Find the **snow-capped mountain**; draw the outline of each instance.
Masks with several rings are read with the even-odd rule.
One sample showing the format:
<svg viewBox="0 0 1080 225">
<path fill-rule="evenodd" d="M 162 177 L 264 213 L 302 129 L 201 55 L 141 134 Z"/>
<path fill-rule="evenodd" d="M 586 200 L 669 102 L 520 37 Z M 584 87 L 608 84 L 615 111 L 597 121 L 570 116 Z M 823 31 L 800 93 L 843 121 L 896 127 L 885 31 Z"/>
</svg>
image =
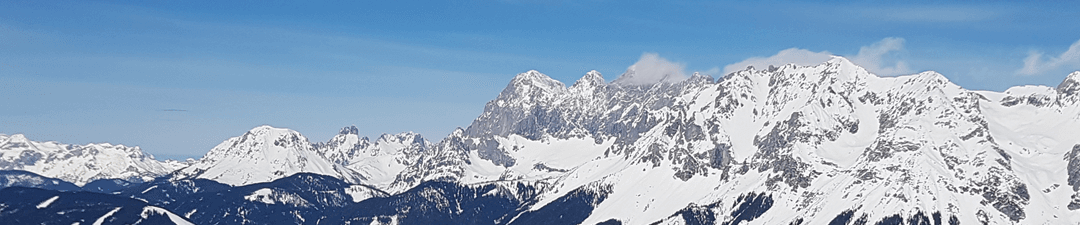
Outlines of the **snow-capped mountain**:
<svg viewBox="0 0 1080 225">
<path fill-rule="evenodd" d="M 99 179 L 132 179 L 140 182 L 147 181 L 170 172 L 180 167 L 184 164 L 174 161 L 164 162 L 155 160 L 153 156 L 144 152 L 138 147 L 131 147 L 106 143 L 80 145 L 64 144 L 50 141 L 46 142 L 31 141 L 21 134 L 16 134 L 9 136 L 0 134 L 0 170 L 23 170 L 49 177 L 57 178 L 80 185 Z"/>
<path fill-rule="evenodd" d="M 344 166 L 355 171 L 362 176 L 362 183 L 382 189 L 388 189 L 399 173 L 408 166 L 414 164 L 421 153 L 431 148 L 432 144 L 419 134 L 411 132 L 406 132 L 398 134 L 384 134 L 372 142 L 366 137 L 361 137 L 357 134 L 359 129 L 354 126 L 341 128 L 340 133 L 325 143 L 318 143 L 314 145 L 315 150 L 332 162 Z"/>
<path fill-rule="evenodd" d="M 642 83 L 632 68 L 610 84 L 595 70 L 568 86 L 534 70 L 518 75 L 467 129 L 458 129 L 434 144 L 415 133 L 385 134 L 374 141 L 358 135 L 357 127 L 345 127 L 328 142 L 313 144 L 293 130 L 262 126 L 223 142 L 190 166 L 148 183 L 116 187 L 117 196 L 134 198 L 200 223 L 409 224 L 1036 224 L 1071 224 L 1080 222 L 1080 98 L 1080 71 L 1070 74 L 1058 87 L 1022 86 L 999 92 L 965 90 L 934 71 L 898 77 L 879 77 L 839 56 L 816 66 L 789 65 L 734 72 L 718 80 L 698 74 L 681 81 L 670 75 L 654 83 Z M 45 178 L 23 179 L 29 175 L 14 173 L 17 183 L 48 188 Z M 10 202 L 27 206 L 41 202 L 41 195 L 32 202 Z"/>
<path fill-rule="evenodd" d="M 468 128 L 455 132 L 419 157 L 420 162 L 405 169 L 394 185 L 407 188 L 426 181 L 451 180 L 466 183 L 518 180 L 539 180 L 542 192 L 531 209 L 536 210 L 584 187 L 604 197 L 581 223 L 592 224 L 612 220 L 627 223 L 687 223 L 686 218 L 707 218 L 712 221 L 775 224 L 845 222 L 915 221 L 920 220 L 1001 223 L 1052 223 L 1056 221 L 1080 221 L 1071 210 L 1080 209 L 1080 168 L 1080 141 L 1079 72 L 1071 74 L 1059 87 L 1017 87 L 1003 93 L 964 90 L 934 71 L 899 77 L 877 77 L 840 56 L 819 65 L 808 67 L 790 65 L 735 72 L 717 81 L 697 74 L 683 81 L 639 85 L 615 82 L 606 85 L 599 73 L 591 72 L 569 87 L 534 70 L 518 75 Z M 753 207 L 757 215 L 742 213 Z"/>
<path fill-rule="evenodd" d="M 238 137 L 231 138 L 223 142 L 212 149 L 197 162 L 174 173 L 174 179 L 195 178 L 207 179 L 235 186 L 272 181 L 284 177 L 303 172 L 319 174 L 335 177 L 353 183 L 358 183 L 362 180 L 360 175 L 342 165 L 333 162 L 318 153 L 304 136 L 295 131 L 282 128 L 276 128 L 264 125 L 255 128 Z"/>
</svg>

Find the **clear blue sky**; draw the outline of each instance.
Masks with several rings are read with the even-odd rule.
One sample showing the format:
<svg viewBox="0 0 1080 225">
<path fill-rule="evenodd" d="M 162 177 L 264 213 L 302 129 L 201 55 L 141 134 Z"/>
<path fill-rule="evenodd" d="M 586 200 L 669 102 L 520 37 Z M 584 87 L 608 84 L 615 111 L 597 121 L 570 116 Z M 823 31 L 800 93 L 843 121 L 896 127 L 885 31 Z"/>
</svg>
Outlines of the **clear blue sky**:
<svg viewBox="0 0 1080 225">
<path fill-rule="evenodd" d="M 457 127 L 466 127 L 515 75 L 533 68 L 569 84 L 590 70 L 599 70 L 609 82 L 649 52 L 682 67 L 688 73 L 701 70 L 719 78 L 726 69 L 749 63 L 797 57 L 778 53 L 833 54 L 855 58 L 887 76 L 934 69 L 967 89 L 1003 91 L 1011 86 L 1032 84 L 1056 86 L 1068 72 L 1080 69 L 1080 24 L 1076 16 L 1080 6 L 1073 3 L 998 3 L 963 4 L 928 2 L 910 4 L 787 1 L 768 3 L 717 2 L 531 1 L 387 1 L 331 2 L 227 1 L 0 1 L 0 101 L 0 133 L 23 133 L 33 140 L 52 140 L 67 143 L 107 142 L 139 146 L 161 158 L 198 157 L 222 141 L 261 124 L 296 129 L 316 142 L 326 141 L 342 127 L 356 124 L 362 135 L 415 131 L 437 141 Z"/>
</svg>

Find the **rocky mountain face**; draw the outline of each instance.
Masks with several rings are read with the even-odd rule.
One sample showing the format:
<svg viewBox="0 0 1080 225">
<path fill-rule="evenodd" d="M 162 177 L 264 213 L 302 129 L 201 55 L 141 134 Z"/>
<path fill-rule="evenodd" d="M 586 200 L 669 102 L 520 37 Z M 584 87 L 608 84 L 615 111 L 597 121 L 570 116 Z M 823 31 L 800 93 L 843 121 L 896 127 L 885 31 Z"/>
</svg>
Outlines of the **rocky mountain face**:
<svg viewBox="0 0 1080 225">
<path fill-rule="evenodd" d="M 466 183 L 492 181 L 537 180 L 540 189 L 534 211 L 582 186 L 603 184 L 606 200 L 598 201 L 590 215 L 580 222 L 591 224 L 612 220 L 627 223 L 687 223 L 686 216 L 720 222 L 751 221 L 757 223 L 826 223 L 847 215 L 843 223 L 874 223 L 894 220 L 975 223 L 1036 223 L 1077 220 L 1071 212 L 1080 206 L 1071 172 L 1076 170 L 1080 142 L 1077 97 L 1079 72 L 1071 74 L 1058 88 L 1019 86 L 1002 93 L 965 90 L 934 71 L 899 77 L 878 77 L 842 58 L 838 57 L 813 67 L 784 66 L 740 71 L 716 80 L 698 74 L 681 82 L 640 85 L 605 83 L 599 73 L 591 72 L 569 87 L 534 70 L 518 75 L 469 127 L 451 134 L 398 176 L 396 184 L 408 187 L 423 181 L 449 180 Z M 751 208 L 761 212 L 749 219 L 743 212 Z"/>
<path fill-rule="evenodd" d="M 1080 222 L 1080 132 L 1080 72 L 1072 73 L 1058 87 L 1022 86 L 999 92 L 965 90 L 934 71 L 898 77 L 879 77 L 839 56 L 819 65 L 806 67 L 790 65 L 739 71 L 717 79 L 697 74 L 682 80 L 668 76 L 655 83 L 628 82 L 638 72 L 630 70 L 610 84 L 595 70 L 568 86 L 534 70 L 517 75 L 468 128 L 459 129 L 434 144 L 415 133 L 385 134 L 374 140 L 359 136 L 356 127 L 346 127 L 328 142 L 312 143 L 295 131 L 263 126 L 221 143 L 196 163 L 150 182 L 114 187 L 116 196 L 138 199 L 201 223 L 404 224 L 946 224 L 1051 224 Z M 16 174 L 11 176 L 49 190 L 48 180 Z"/>
<path fill-rule="evenodd" d="M 366 137 L 360 137 L 355 126 L 341 128 L 341 131 L 327 142 L 314 144 L 314 149 L 333 163 L 344 166 L 358 173 L 361 177 L 362 183 L 374 186 L 384 190 L 389 188 L 396 178 L 406 167 L 415 163 L 422 154 L 432 148 L 433 144 L 419 134 L 410 132 L 395 134 L 383 134 L 373 142 Z"/>
<path fill-rule="evenodd" d="M 182 167 L 184 163 L 169 160 L 165 162 L 155 160 L 153 156 L 145 153 L 138 147 L 131 147 L 106 143 L 81 145 L 63 144 L 55 142 L 43 142 L 31 141 L 21 134 L 10 135 L 0 135 L 0 170 L 23 170 L 49 177 L 57 178 L 80 185 L 99 179 L 123 179 L 141 182 L 151 180 Z"/>
</svg>

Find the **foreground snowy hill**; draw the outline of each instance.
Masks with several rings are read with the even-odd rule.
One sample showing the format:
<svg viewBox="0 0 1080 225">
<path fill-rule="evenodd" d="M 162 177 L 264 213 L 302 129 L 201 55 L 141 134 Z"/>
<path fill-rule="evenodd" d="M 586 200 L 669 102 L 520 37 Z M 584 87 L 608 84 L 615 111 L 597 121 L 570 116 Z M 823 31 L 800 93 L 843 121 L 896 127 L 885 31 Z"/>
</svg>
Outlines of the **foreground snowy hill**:
<svg viewBox="0 0 1080 225">
<path fill-rule="evenodd" d="M 167 174 L 186 165 L 180 162 L 169 160 L 165 162 L 155 160 L 152 155 L 146 154 L 138 147 L 131 147 L 106 143 L 81 145 L 62 144 L 55 142 L 43 142 L 31 141 L 21 134 L 17 134 L 9 136 L 0 135 L 0 170 L 19 170 L 28 171 L 49 177 L 57 178 L 80 185 L 99 179 L 129 179 L 135 181 L 149 181 L 156 177 Z"/>
<path fill-rule="evenodd" d="M 194 224 L 183 217 L 163 208 L 150 205 L 142 201 L 105 194 L 84 192 L 63 192 L 31 188 L 17 187 L 13 187 L 0 190 L 0 223 L 7 224 L 135 224 L 162 225 L 168 224 L 183 225 Z"/>
</svg>

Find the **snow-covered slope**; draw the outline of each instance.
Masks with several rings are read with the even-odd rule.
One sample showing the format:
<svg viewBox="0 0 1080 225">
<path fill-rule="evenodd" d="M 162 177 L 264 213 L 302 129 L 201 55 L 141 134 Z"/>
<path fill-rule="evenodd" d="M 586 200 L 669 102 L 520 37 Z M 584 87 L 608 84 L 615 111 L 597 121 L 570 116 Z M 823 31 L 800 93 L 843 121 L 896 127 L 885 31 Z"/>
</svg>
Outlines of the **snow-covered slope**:
<svg viewBox="0 0 1080 225">
<path fill-rule="evenodd" d="M 404 169 L 391 187 L 400 190 L 431 180 L 452 180 L 464 183 L 519 180 L 537 180 L 542 191 L 531 209 L 538 210 L 576 191 L 589 190 L 602 196 L 583 223 L 590 224 L 612 220 L 633 224 L 657 222 L 684 223 L 688 217 L 725 222 L 743 221 L 755 224 L 828 223 L 836 219 L 850 222 L 911 221 L 929 219 L 967 223 L 1051 223 L 1080 220 L 1075 211 L 1080 205 L 1080 123 L 1080 72 L 1071 74 L 1059 87 L 1017 87 L 1003 93 L 965 90 L 934 71 L 899 77 L 878 77 L 839 56 L 822 64 L 805 68 L 792 65 L 739 71 L 717 80 L 696 74 L 685 81 L 649 84 L 605 83 L 599 73 L 591 72 L 569 87 L 534 70 L 518 75 L 467 129 L 460 129 L 418 156 L 419 162 Z"/>
<path fill-rule="evenodd" d="M 271 181 L 297 173 L 304 172 L 319 174 L 335 177 L 353 183 L 361 182 L 360 176 L 351 170 L 328 160 L 317 152 L 304 136 L 295 131 L 282 128 L 276 128 L 264 125 L 255 128 L 238 137 L 230 138 L 212 149 L 203 157 L 192 165 L 176 172 L 173 179 L 194 178 L 208 179 L 235 186 Z"/>
<path fill-rule="evenodd" d="M 50 141 L 46 142 L 31 141 L 21 134 L 10 135 L 0 135 L 0 170 L 21 170 L 33 172 L 41 175 L 60 179 L 80 185 L 99 179 L 132 179 L 140 181 L 148 181 L 177 169 L 182 163 L 156 161 L 152 155 L 145 153 L 138 147 L 131 147 L 106 143 L 80 145 L 64 144 Z"/>
<path fill-rule="evenodd" d="M 5 170 L 0 172 L 0 189 L 11 187 L 28 187 L 52 190 L 69 191 L 74 191 L 79 190 L 81 188 L 72 183 L 58 179 L 45 177 L 31 172 L 16 170 Z"/>
<path fill-rule="evenodd" d="M 839 56 L 819 65 L 804 67 L 792 65 L 737 71 L 717 80 L 697 74 L 685 80 L 663 79 L 656 83 L 629 82 L 639 73 L 630 69 L 612 84 L 593 70 L 569 87 L 534 70 L 518 75 L 467 129 L 458 129 L 434 144 L 415 133 L 386 134 L 373 141 L 357 135 L 357 127 L 346 127 L 328 142 L 312 144 L 296 131 L 262 126 L 222 143 L 190 166 L 173 173 L 172 179 L 163 179 L 122 192 L 173 207 L 167 208 L 209 223 L 249 219 L 246 213 L 269 212 L 293 222 L 415 223 L 570 224 L 1074 224 L 1080 222 L 1080 86 L 1080 72 L 1071 73 L 1058 87 L 1022 86 L 999 92 L 966 90 L 933 71 L 897 77 L 879 77 Z M 30 148 L 4 135 L 2 144 L 16 150 Z M 295 190 L 284 192 L 272 183 L 289 183 Z M 309 193 L 314 197 L 299 202 L 297 193 Z M 186 179 L 203 178 L 231 185 L 228 189 L 213 181 Z M 291 175 L 318 179 L 279 179 Z M 307 191 L 323 183 L 334 187 Z"/>
<path fill-rule="evenodd" d="M 423 152 L 431 148 L 432 144 L 417 133 L 409 132 L 397 134 L 383 134 L 373 142 L 366 137 L 360 137 L 357 133 L 358 129 L 354 126 L 341 128 L 340 133 L 327 142 L 314 144 L 316 151 L 334 163 L 345 166 L 360 174 L 362 178 L 362 183 L 382 189 L 388 189 L 391 183 L 395 180 L 397 175 L 408 166 L 416 163 L 416 158 Z"/>
</svg>

